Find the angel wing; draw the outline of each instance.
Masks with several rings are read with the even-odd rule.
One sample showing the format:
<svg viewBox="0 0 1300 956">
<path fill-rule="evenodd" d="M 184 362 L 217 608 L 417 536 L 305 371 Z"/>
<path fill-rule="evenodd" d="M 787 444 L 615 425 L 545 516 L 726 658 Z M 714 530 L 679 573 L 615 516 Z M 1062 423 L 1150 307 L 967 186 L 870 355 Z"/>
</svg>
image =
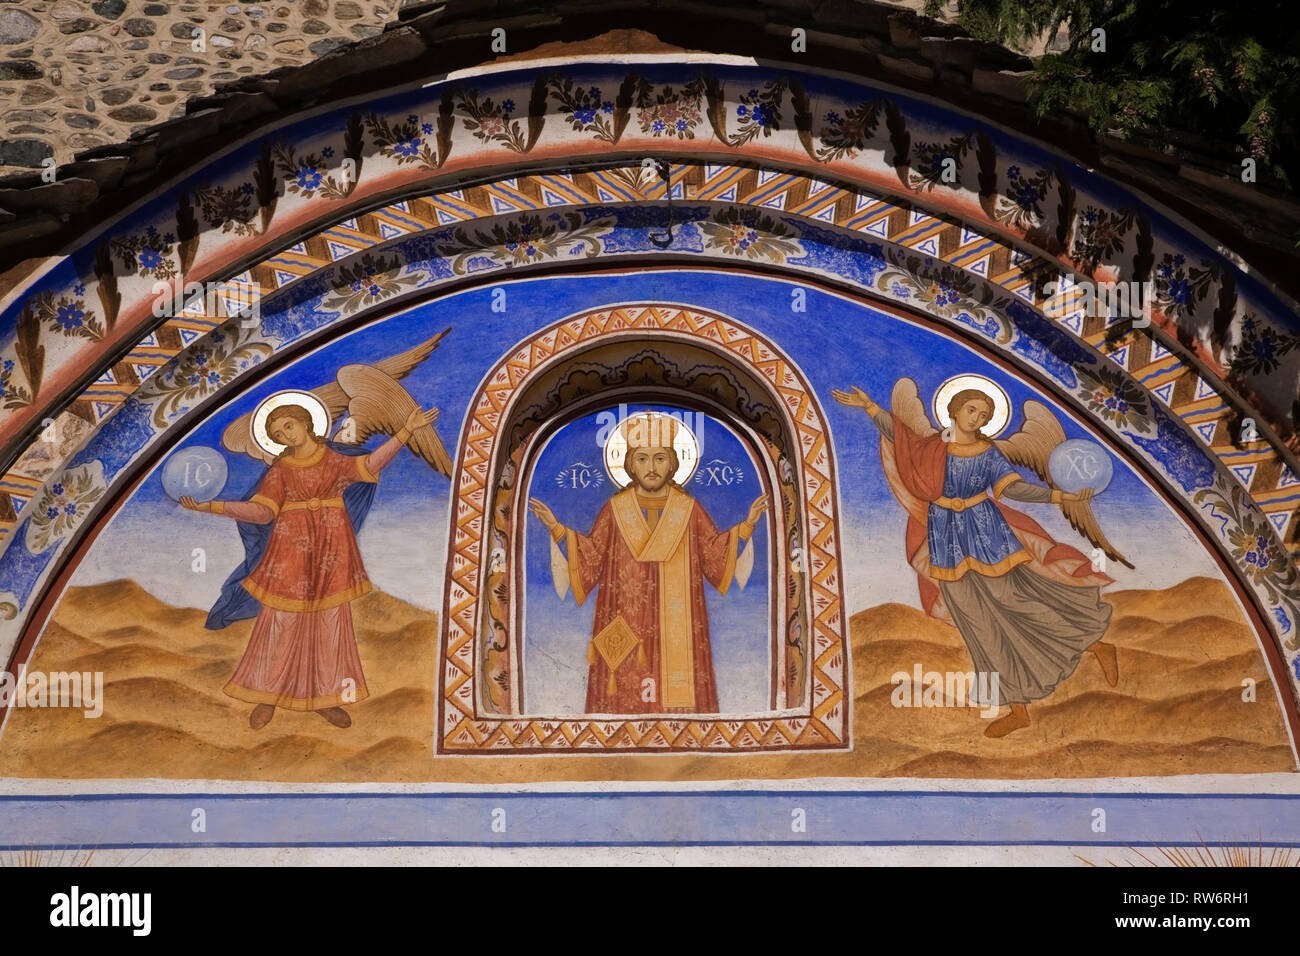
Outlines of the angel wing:
<svg viewBox="0 0 1300 956">
<path fill-rule="evenodd" d="M 451 330 L 446 329 L 408 350 L 380 361 L 371 367 L 383 373 L 405 395 L 405 390 L 397 383 L 428 358 L 438 347 L 441 341 Z M 268 465 L 274 462 L 274 457 L 265 452 L 251 437 L 252 411 L 233 421 L 223 432 L 222 444 L 228 451 L 245 454 Z M 349 408 L 352 398 L 336 380 L 311 389 L 326 407 L 332 420 L 337 421 L 339 416 Z M 426 435 L 422 442 L 427 445 L 431 455 L 435 452 Z M 416 451 L 436 468 L 440 467 L 423 454 Z M 435 433 L 433 439 L 441 449 L 441 443 Z M 444 474 L 450 474 L 449 458 Z M 402 427 L 400 421 L 395 430 Z M 446 458 L 445 448 L 441 454 Z"/>
<path fill-rule="evenodd" d="M 995 441 L 995 445 L 1012 464 L 1029 468 L 1049 487 L 1055 488 L 1049 473 L 1048 464 L 1052 451 L 1067 438 L 1056 417 L 1047 406 L 1035 400 L 1027 400 L 1022 407 L 1024 422 L 1019 430 L 1008 438 Z M 1058 505 L 1073 528 L 1112 559 L 1130 568 L 1134 567 L 1107 539 L 1098 524 L 1088 501 L 1063 501 Z"/>
<path fill-rule="evenodd" d="M 931 423 L 924 404 L 919 395 L 917 383 L 909 377 L 901 377 L 896 381 L 891 394 L 891 413 L 898 418 L 919 437 L 927 437 L 937 432 L 936 427 Z"/>
<path fill-rule="evenodd" d="M 391 376 L 375 366 L 352 364 L 339 369 L 336 379 L 337 385 L 348 397 L 347 411 L 354 424 L 354 440 L 357 444 L 375 433 L 395 434 L 402 428 L 408 416 L 419 407 L 410 394 Z M 414 431 L 406 446 L 441 474 L 451 477 L 451 460 L 432 423 Z"/>
</svg>

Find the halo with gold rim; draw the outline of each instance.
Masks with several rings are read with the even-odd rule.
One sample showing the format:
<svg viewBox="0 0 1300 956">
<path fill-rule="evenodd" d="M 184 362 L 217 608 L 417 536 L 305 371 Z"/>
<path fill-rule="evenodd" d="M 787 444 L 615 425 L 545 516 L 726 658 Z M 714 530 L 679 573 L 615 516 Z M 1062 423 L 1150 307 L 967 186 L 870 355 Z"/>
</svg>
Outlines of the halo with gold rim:
<svg viewBox="0 0 1300 956">
<path fill-rule="evenodd" d="M 699 465 L 699 443 L 693 431 L 683 420 L 662 412 L 637 412 L 631 414 L 612 429 L 605 443 L 603 457 L 605 468 L 611 479 L 622 489 L 632 482 L 623 465 L 627 450 L 627 442 L 623 427 L 639 416 L 647 416 L 657 419 L 672 419 L 676 427 L 673 447 L 678 456 L 679 466 L 673 477 L 678 485 L 684 485 Z"/>
<path fill-rule="evenodd" d="M 1004 389 L 996 382 L 982 375 L 970 373 L 953 376 L 948 379 L 936 390 L 932 402 L 932 411 L 941 428 L 947 429 L 952 423 L 947 411 L 947 406 L 953 395 L 965 389 L 977 389 L 989 397 L 994 406 L 991 418 L 980 430 L 985 437 L 992 438 L 1001 433 L 1009 423 L 1011 407 L 1010 400 Z"/>
<path fill-rule="evenodd" d="M 311 392 L 292 390 L 285 390 L 273 394 L 263 401 L 254 412 L 250 424 L 251 436 L 255 443 L 270 455 L 278 457 L 287 447 L 271 439 L 267 431 L 267 422 L 272 412 L 285 405 L 298 405 L 307 409 L 311 414 L 314 434 L 321 436 L 328 436 L 331 423 L 329 413 L 321 399 Z"/>
</svg>

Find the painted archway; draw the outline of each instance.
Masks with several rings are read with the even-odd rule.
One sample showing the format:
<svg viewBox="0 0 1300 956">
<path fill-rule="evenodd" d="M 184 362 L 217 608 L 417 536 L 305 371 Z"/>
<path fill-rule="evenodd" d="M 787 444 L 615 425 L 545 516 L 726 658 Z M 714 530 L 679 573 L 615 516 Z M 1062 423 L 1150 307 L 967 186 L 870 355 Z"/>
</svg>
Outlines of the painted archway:
<svg viewBox="0 0 1300 956">
<path fill-rule="evenodd" d="M 847 669 L 833 455 L 823 416 L 800 371 L 772 342 L 724 316 L 657 303 L 632 303 L 570 317 L 518 344 L 489 374 L 471 403 L 459 446 L 463 451 L 453 478 L 455 501 L 444 606 L 443 684 L 439 702 L 440 752 L 542 752 L 595 747 L 624 751 L 812 749 L 847 745 L 850 713 L 844 683 Z M 773 515 L 773 612 L 771 713 L 761 718 L 618 720 L 511 719 L 512 706 L 492 706 L 483 686 L 497 676 L 503 704 L 516 696 L 506 666 L 488 672 L 485 647 L 495 646 L 506 660 L 522 635 L 503 628 L 504 638 L 493 637 L 486 593 L 510 579 L 524 507 L 525 442 L 540 425 L 598 395 L 607 403 L 627 398 L 626 387 L 662 400 L 710 397 L 715 419 L 748 425 L 767 459 L 766 495 L 785 506 Z M 486 573 L 496 531 L 509 558 L 499 575 Z M 749 379 L 726 389 L 717 380 L 729 372 Z M 539 394 L 550 398 L 536 407 Z"/>
</svg>

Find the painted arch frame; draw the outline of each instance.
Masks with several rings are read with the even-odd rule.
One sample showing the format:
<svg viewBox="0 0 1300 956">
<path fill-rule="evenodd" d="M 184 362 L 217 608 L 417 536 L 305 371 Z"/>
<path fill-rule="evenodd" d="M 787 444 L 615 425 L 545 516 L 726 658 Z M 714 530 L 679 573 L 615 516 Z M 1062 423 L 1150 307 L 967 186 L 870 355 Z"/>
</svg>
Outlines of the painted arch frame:
<svg viewBox="0 0 1300 956">
<path fill-rule="evenodd" d="M 849 745 L 852 692 L 846 685 L 849 671 L 836 479 L 831 438 L 818 401 L 797 365 L 774 343 L 735 320 L 709 310 L 648 302 L 621 304 L 571 316 L 531 334 L 497 362 L 471 400 L 461 434 L 453 477 L 440 652 L 442 683 L 438 694 L 436 746 L 438 753 L 562 753 L 568 751 L 664 752 L 703 750 L 714 752 L 841 748 Z M 684 341 L 704 348 L 725 363 L 736 365 L 766 386 L 769 405 L 781 417 L 781 435 L 789 439 L 780 457 L 794 473 L 796 530 L 774 567 L 779 582 L 792 570 L 786 554 L 797 547 L 807 560 L 790 575 L 797 594 L 792 611 L 804 621 L 799 650 L 804 660 L 797 689 L 778 684 L 778 696 L 797 697 L 787 712 L 749 718 L 736 715 L 628 718 L 520 717 L 484 711 L 482 649 L 485 634 L 486 572 L 509 427 L 521 394 L 549 369 L 594 347 L 633 336 L 638 343 Z M 783 517 L 783 530 L 793 522 Z"/>
</svg>

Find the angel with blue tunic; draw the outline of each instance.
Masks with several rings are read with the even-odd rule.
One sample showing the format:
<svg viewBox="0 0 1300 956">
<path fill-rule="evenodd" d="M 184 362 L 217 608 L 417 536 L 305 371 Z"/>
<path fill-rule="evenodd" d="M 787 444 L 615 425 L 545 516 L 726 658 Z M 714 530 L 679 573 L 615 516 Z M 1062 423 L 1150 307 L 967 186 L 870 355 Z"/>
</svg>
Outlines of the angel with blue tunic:
<svg viewBox="0 0 1300 956">
<path fill-rule="evenodd" d="M 1114 581 L 1080 551 L 1056 540 L 1032 518 L 1002 501 L 1057 504 L 1074 528 L 1111 559 L 1133 567 L 1105 538 L 1091 512 L 1092 487 L 1066 492 L 1053 484 L 1049 460 L 1067 438 L 1058 420 L 1044 404 L 1029 399 L 1023 406 L 1024 425 L 1008 439 L 992 440 L 1010 421 L 1010 401 L 999 385 L 983 376 L 967 374 L 948 379 L 935 394 L 934 413 L 942 431 L 928 418 L 915 381 L 905 377 L 895 383 L 888 412 L 856 387 L 831 392 L 839 403 L 864 409 L 881 433 L 880 451 L 887 484 L 908 515 L 905 541 L 907 558 L 917 575 L 922 607 L 928 615 L 958 628 L 978 674 L 993 676 L 999 699 L 980 703 L 993 706 L 1010 704 L 1010 713 L 992 722 L 984 733 L 994 739 L 1030 725 L 1029 703 L 1043 698 L 1072 673 L 1085 653 L 1093 655 L 1110 687 L 1118 684 L 1116 647 L 1104 640 L 1113 608 L 1101 598 L 1101 588 Z M 1014 465 L 1031 468 L 1046 486 L 1022 479 Z"/>
</svg>

